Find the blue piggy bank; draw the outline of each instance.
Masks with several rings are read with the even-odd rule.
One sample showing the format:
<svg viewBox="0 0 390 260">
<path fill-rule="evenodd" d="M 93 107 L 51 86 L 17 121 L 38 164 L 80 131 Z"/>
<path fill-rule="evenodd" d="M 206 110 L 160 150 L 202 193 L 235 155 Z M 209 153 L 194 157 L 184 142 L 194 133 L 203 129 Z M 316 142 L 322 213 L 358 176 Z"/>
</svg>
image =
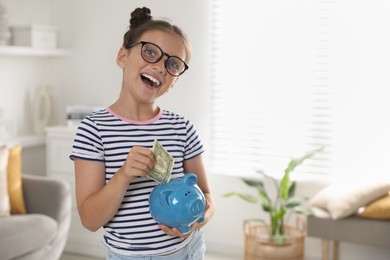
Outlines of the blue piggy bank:
<svg viewBox="0 0 390 260">
<path fill-rule="evenodd" d="M 159 223 L 171 227 L 175 227 L 183 233 L 186 233 L 190 231 L 190 227 L 195 221 L 200 223 L 204 221 L 204 213 L 206 206 L 205 198 L 197 183 L 197 176 L 191 172 L 182 177 L 173 179 L 170 182 L 157 185 L 152 191 L 149 198 L 151 216 Z"/>
</svg>

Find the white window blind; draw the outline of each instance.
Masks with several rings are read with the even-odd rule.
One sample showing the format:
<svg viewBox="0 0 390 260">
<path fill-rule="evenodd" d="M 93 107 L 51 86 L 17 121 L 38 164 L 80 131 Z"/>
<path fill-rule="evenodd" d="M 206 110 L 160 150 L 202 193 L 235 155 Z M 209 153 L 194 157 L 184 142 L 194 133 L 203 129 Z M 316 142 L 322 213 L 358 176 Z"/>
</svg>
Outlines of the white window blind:
<svg viewBox="0 0 390 260">
<path fill-rule="evenodd" d="M 384 169 L 390 156 L 388 149 L 390 142 L 390 122 L 386 119 L 390 110 L 390 17 L 390 3 L 378 0 L 295 0 L 213 0 L 213 39 L 212 154 L 211 166 L 213 172 L 243 176 L 251 175 L 258 169 L 277 175 L 282 173 L 290 157 L 297 157 L 324 144 L 325 149 L 298 169 L 307 173 L 340 175 L 374 174 L 373 169 Z"/>
<path fill-rule="evenodd" d="M 331 138 L 330 131 L 332 94 L 331 89 L 331 72 L 329 65 L 331 43 L 328 36 L 331 20 L 331 12 L 333 1 L 247 0 L 236 1 L 214 0 L 214 47 L 214 70 L 212 156 L 212 167 L 214 172 L 244 176 L 253 174 L 257 169 L 273 174 L 281 174 L 290 157 L 297 157 L 310 150 L 326 145 L 326 150 L 306 163 L 304 170 L 313 173 L 328 174 L 329 168 Z"/>
</svg>

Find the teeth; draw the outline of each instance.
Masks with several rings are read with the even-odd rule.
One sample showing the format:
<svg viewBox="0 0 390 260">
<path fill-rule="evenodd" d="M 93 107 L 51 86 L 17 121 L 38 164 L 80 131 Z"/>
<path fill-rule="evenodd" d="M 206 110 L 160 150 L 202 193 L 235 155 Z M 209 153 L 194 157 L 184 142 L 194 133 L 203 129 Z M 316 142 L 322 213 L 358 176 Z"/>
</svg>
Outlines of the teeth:
<svg viewBox="0 0 390 260">
<path fill-rule="evenodd" d="M 159 87 L 161 83 L 159 82 L 161 81 L 159 81 L 153 77 L 147 74 L 143 74 L 141 75 L 147 78 L 153 82 L 154 82 L 154 83 L 156 87 Z"/>
</svg>

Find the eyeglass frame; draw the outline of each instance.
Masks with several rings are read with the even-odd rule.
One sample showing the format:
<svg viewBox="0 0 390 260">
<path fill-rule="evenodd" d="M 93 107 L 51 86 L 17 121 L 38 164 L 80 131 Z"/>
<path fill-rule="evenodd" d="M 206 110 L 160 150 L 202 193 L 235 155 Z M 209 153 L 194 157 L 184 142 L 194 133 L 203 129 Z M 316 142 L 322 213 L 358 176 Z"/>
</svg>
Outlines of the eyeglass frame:
<svg viewBox="0 0 390 260">
<path fill-rule="evenodd" d="M 178 77 L 182 75 L 185 71 L 189 69 L 189 67 L 186 63 L 186 62 L 181 59 L 180 57 L 172 55 L 170 55 L 166 53 L 156 44 L 151 42 L 143 41 L 139 41 L 137 42 L 132 44 L 127 48 L 129 49 L 138 45 L 141 44 L 141 56 L 143 59 L 145 61 L 151 64 L 154 64 L 159 62 L 165 55 L 167 58 L 164 63 L 164 66 L 166 70 L 171 76 Z M 150 44 L 156 47 L 161 51 L 161 55 L 155 62 L 151 62 L 147 60 L 144 58 L 142 50 L 143 48 L 146 44 Z M 171 57 L 176 58 L 183 62 L 184 66 L 184 70 L 177 75 L 170 73 L 167 67 L 167 62 Z"/>
</svg>

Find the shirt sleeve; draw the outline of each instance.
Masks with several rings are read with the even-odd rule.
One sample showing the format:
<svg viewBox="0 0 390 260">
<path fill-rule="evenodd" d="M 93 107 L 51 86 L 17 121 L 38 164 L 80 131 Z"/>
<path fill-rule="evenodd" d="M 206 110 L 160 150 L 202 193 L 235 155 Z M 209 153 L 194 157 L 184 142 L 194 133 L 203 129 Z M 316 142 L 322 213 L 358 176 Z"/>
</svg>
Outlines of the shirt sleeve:
<svg viewBox="0 0 390 260">
<path fill-rule="evenodd" d="M 71 160 L 74 160 L 76 158 L 99 161 L 104 161 L 103 144 L 98 128 L 95 122 L 88 117 L 85 117 L 81 122 L 79 126 L 73 143 L 72 150 L 70 157 Z"/>
<path fill-rule="evenodd" d="M 184 157 L 185 160 L 188 160 L 204 152 L 204 148 L 201 140 L 195 127 L 191 121 L 187 120 L 186 123 L 186 141 Z"/>
</svg>

